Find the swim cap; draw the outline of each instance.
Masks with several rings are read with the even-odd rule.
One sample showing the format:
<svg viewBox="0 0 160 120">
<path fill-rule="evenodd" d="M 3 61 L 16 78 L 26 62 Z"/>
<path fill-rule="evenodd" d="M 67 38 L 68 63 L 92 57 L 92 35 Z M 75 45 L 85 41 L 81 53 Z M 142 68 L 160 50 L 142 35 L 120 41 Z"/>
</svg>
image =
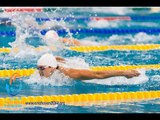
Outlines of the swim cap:
<svg viewBox="0 0 160 120">
<path fill-rule="evenodd" d="M 58 33 L 53 30 L 48 31 L 45 35 L 44 38 L 44 39 L 48 41 L 57 41 L 59 39 L 59 35 L 57 34 Z"/>
<path fill-rule="evenodd" d="M 42 55 L 38 61 L 37 64 L 39 66 L 43 65 L 41 66 L 46 66 L 57 67 L 57 62 L 55 57 L 51 54 L 47 53 L 47 54 Z"/>
</svg>

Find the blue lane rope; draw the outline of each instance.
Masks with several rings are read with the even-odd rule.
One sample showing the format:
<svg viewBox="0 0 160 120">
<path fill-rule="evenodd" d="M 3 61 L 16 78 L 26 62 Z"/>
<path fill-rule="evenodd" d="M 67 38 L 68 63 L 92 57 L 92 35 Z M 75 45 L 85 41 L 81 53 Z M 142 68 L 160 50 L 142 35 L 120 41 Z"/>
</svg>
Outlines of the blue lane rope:
<svg viewBox="0 0 160 120">
<path fill-rule="evenodd" d="M 131 18 L 131 20 L 138 21 L 149 20 L 153 20 L 151 21 L 156 20 L 160 20 L 160 16 L 130 16 Z"/>
<path fill-rule="evenodd" d="M 160 28 L 131 28 L 123 29 L 117 28 L 107 29 L 109 28 L 105 29 L 107 28 L 103 29 L 99 29 L 95 28 L 93 29 L 70 29 L 70 32 L 74 34 L 80 33 L 84 34 L 82 33 L 87 34 L 96 34 L 94 33 L 99 34 L 129 34 L 129 33 L 133 34 L 141 32 L 144 32 L 148 34 L 155 34 L 160 33 Z M 59 35 L 63 34 L 67 34 L 68 32 L 64 29 L 60 30 L 57 30 L 57 32 Z M 46 35 L 44 34 L 49 30 L 42 30 L 41 33 L 42 35 Z"/>
<path fill-rule="evenodd" d="M 0 31 L 0 36 L 6 36 L 15 37 L 16 35 L 15 31 Z"/>
<path fill-rule="evenodd" d="M 125 29 L 127 28 L 123 29 L 121 28 L 103 29 L 99 29 L 96 28 L 92 29 L 70 29 L 70 32 L 74 34 L 80 33 L 85 34 L 133 34 L 141 32 L 144 32 L 148 34 L 155 34 L 160 33 L 160 28 L 129 28 Z M 0 31 L 0 36 L 10 36 L 15 37 L 16 34 L 15 31 Z M 63 35 L 69 33 L 64 29 L 60 29 L 62 30 L 56 30 L 59 35 Z M 43 30 L 39 32 L 43 35 L 45 35 L 45 33 L 49 30 Z"/>
</svg>

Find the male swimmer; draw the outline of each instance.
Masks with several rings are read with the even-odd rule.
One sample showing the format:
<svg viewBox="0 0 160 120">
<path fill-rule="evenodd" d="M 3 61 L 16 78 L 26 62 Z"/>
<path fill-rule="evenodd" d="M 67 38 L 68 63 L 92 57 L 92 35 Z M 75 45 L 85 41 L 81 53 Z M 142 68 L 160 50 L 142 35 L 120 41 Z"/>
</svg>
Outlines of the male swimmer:
<svg viewBox="0 0 160 120">
<path fill-rule="evenodd" d="M 46 42 L 48 46 L 52 46 L 54 44 L 58 42 L 64 43 L 68 45 L 84 45 L 77 40 L 68 38 L 60 38 L 58 34 L 54 30 L 58 29 L 63 29 L 63 27 L 59 25 L 58 25 L 53 21 L 48 21 L 44 23 L 41 25 L 36 22 L 33 17 L 27 16 L 26 15 L 24 23 L 25 22 L 28 26 L 38 29 L 42 30 L 45 29 L 55 29 L 53 30 L 49 30 L 45 35 L 44 37 L 44 41 Z"/>
<path fill-rule="evenodd" d="M 37 29 L 41 30 L 46 29 L 53 29 L 48 31 L 47 31 L 45 35 L 43 36 L 43 40 L 47 45 L 50 48 L 59 46 L 60 47 L 67 45 L 70 46 L 89 45 L 87 44 L 93 45 L 91 44 L 96 45 L 98 44 L 94 42 L 84 41 L 82 42 L 81 40 L 81 42 L 75 39 L 71 38 L 63 38 L 59 37 L 59 36 L 56 31 L 53 31 L 59 29 L 63 29 L 63 26 L 58 24 L 57 25 L 55 21 L 46 21 L 46 22 L 42 24 L 38 24 L 33 17 L 29 16 L 26 16 L 24 20 L 24 22 L 28 27 Z"/>
<path fill-rule="evenodd" d="M 51 54 L 47 54 L 49 53 L 42 55 L 38 61 L 37 62 L 37 68 L 41 77 L 43 77 L 48 78 L 52 76 L 55 71 L 59 71 L 59 73 L 72 79 L 81 80 L 101 79 L 112 77 L 121 76 L 123 76 L 127 78 L 130 78 L 139 76 L 141 74 L 138 71 L 134 70 L 114 70 L 96 71 L 92 71 L 88 69 L 78 69 L 70 68 L 65 66 L 65 59 L 64 59 L 60 57 L 56 57 Z M 63 63 L 64 64 L 59 64 L 59 63 Z"/>
<path fill-rule="evenodd" d="M 57 45 L 61 43 L 63 43 L 70 46 L 71 44 L 71 46 L 74 45 L 78 46 L 79 45 L 84 45 L 82 44 L 77 40 L 76 39 L 64 38 L 59 37 L 59 35 L 57 34 L 58 33 L 53 30 L 48 30 L 50 31 L 47 31 L 44 37 L 44 39 L 43 39 L 48 46 L 53 46 L 54 44 L 58 44 Z"/>
</svg>

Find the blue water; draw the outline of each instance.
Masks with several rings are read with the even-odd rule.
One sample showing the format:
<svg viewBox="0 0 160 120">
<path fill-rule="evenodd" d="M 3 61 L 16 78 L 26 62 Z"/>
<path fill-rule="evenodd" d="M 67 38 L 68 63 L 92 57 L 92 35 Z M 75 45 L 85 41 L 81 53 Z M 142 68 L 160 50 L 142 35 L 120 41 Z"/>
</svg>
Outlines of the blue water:
<svg viewBox="0 0 160 120">
<path fill-rule="evenodd" d="M 27 77 L 20 78 L 22 81 L 22 89 L 16 97 L 25 96 L 32 96 L 55 95 L 75 94 L 90 93 L 100 93 L 132 91 L 141 91 L 160 90 L 160 70 L 147 70 L 145 74 L 149 79 L 146 83 L 133 84 L 110 85 L 102 84 L 102 85 L 94 83 L 87 83 L 80 81 L 72 81 L 69 85 L 59 86 L 32 84 L 27 83 L 22 80 L 30 79 Z M 81 53 L 64 49 L 53 53 L 54 55 L 61 56 L 65 58 L 70 58 L 75 57 L 83 59 L 91 66 L 131 65 L 154 64 L 159 64 L 160 56 L 160 50 L 140 51 L 120 51 L 112 50 L 100 52 L 85 53 Z M 65 105 L 50 109 L 44 108 L 28 108 L 18 111 L 14 111 L 0 110 L 0 113 L 17 112 L 23 113 L 27 112 L 32 113 L 36 113 L 40 112 L 47 113 L 92 113 L 139 113 L 160 112 L 159 106 L 160 102 L 159 98 L 154 100 L 144 101 L 139 102 L 121 103 L 117 105 L 98 106 L 84 107 L 69 106 Z M 101 43 L 106 43 L 106 45 L 116 45 L 139 44 L 160 44 L 160 39 L 159 34 L 153 35 L 142 34 L 136 33 L 138 34 L 129 34 L 119 35 L 113 34 L 109 35 L 89 34 L 77 34 L 72 36 L 81 41 L 85 39 L 96 42 Z M 64 9 L 59 9 L 54 13 L 33 13 L 28 15 L 35 17 L 44 17 L 51 16 L 62 17 L 66 15 L 77 17 L 89 17 L 94 16 L 98 17 L 103 16 L 103 17 L 110 16 L 119 16 L 123 14 L 124 16 L 133 15 L 153 15 L 155 16 L 160 14 L 149 13 L 148 9 L 141 11 L 122 12 L 121 14 L 115 13 L 116 9 L 121 9 L 119 8 L 115 8 L 109 12 L 105 11 L 105 8 L 101 11 L 91 8 L 76 8 L 78 9 L 70 8 L 62 8 Z M 7 53 L 0 53 L 0 70 L 7 69 L 35 68 L 37 60 L 41 56 L 38 54 L 32 54 L 20 57 L 10 55 Z M 100 23 L 107 28 L 152 28 L 156 28 L 160 26 L 160 21 L 151 20 L 149 21 L 142 20 L 140 21 L 121 21 L 115 22 L 111 21 L 107 23 L 104 22 Z M 64 22 L 68 28 L 95 28 L 97 23 L 92 24 L 90 21 L 76 21 Z M 31 36 L 25 38 L 25 43 L 37 47 L 44 44 L 41 38 L 36 34 L 31 34 Z M 9 78 L 0 78 L 0 97 L 10 97 L 6 90 L 6 85 L 9 81 Z M 0 47 L 11 47 L 8 42 L 13 42 L 17 39 L 14 37 L 0 36 Z M 8 31 L 12 30 L 16 30 L 17 27 L 11 26 L 0 25 L 0 30 Z M 59 35 L 62 37 L 67 37 L 69 36 Z M 19 84 L 17 80 L 14 84 Z M 102 29 L 101 25 L 97 26 Z M 124 8 L 129 11 L 129 8 Z M 22 22 L 24 20 L 21 18 Z M 25 16 L 25 14 L 22 15 Z"/>
</svg>

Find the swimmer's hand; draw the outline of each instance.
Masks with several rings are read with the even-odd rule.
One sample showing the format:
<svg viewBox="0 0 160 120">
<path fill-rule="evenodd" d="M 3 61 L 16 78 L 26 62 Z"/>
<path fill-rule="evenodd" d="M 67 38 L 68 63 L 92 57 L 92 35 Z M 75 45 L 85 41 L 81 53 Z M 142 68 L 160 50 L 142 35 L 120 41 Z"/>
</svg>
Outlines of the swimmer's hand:
<svg viewBox="0 0 160 120">
<path fill-rule="evenodd" d="M 20 76 L 20 74 L 16 73 L 14 73 L 10 78 L 10 85 L 12 85 L 12 82 L 16 80 L 16 78 L 19 78 Z"/>
<path fill-rule="evenodd" d="M 137 71 L 135 70 L 127 70 L 126 71 L 125 70 L 123 74 L 126 78 L 130 79 L 128 78 L 137 77 L 141 74 Z"/>
</svg>

